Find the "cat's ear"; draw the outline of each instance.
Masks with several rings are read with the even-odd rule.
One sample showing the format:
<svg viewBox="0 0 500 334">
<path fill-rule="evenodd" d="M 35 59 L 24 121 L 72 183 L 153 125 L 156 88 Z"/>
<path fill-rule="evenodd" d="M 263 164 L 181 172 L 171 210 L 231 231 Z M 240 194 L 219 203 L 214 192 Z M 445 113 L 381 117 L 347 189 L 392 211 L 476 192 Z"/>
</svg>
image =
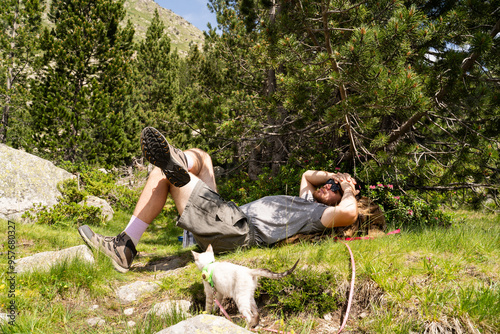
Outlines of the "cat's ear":
<svg viewBox="0 0 500 334">
<path fill-rule="evenodd" d="M 206 252 L 212 252 L 213 254 L 213 249 L 211 244 L 209 244 L 206 250 Z"/>
<path fill-rule="evenodd" d="M 194 259 L 197 260 L 199 257 L 199 253 L 192 251 L 191 250 Z"/>
</svg>

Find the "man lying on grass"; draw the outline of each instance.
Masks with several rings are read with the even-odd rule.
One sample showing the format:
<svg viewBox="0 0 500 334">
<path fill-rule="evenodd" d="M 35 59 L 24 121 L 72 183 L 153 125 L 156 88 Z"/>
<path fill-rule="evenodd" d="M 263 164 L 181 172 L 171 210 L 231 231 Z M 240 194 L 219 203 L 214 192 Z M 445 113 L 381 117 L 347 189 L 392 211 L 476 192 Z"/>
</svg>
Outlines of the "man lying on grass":
<svg viewBox="0 0 500 334">
<path fill-rule="evenodd" d="M 302 176 L 299 196 L 268 196 L 239 207 L 232 202 L 224 201 L 217 192 L 212 161 L 208 153 L 196 148 L 182 151 L 170 145 L 159 131 L 151 127 L 147 127 L 141 133 L 141 148 L 146 159 L 156 167 L 150 174 L 128 225 L 122 233 L 115 237 L 106 237 L 95 233 L 86 225 L 79 228 L 80 235 L 89 246 L 98 249 L 109 257 L 118 271 L 123 272 L 128 271 L 137 252 L 136 246 L 147 227 L 160 213 L 164 206 L 168 195 L 172 196 L 179 214 L 176 225 L 190 232 L 202 250 L 211 244 L 215 252 L 231 251 L 237 248 L 258 245 L 268 246 L 298 234 L 308 234 L 322 232 L 330 228 L 348 226 L 357 222 L 359 214 L 373 214 L 373 201 L 358 201 L 356 196 L 359 191 L 355 189 L 356 182 L 349 174 L 333 173 L 322 171 L 307 171 Z"/>
</svg>

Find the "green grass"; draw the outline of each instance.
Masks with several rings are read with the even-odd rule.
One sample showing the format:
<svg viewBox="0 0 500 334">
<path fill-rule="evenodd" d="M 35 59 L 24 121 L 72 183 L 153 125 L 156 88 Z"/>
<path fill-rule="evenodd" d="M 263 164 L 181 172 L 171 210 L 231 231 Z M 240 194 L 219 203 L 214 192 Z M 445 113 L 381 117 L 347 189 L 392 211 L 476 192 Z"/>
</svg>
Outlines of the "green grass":
<svg viewBox="0 0 500 334">
<path fill-rule="evenodd" d="M 493 215 L 464 211 L 456 213 L 457 219 L 453 226 L 415 229 L 373 240 L 354 241 L 349 243 L 356 262 L 356 280 L 354 300 L 346 331 L 373 333 L 444 332 L 470 332 L 473 328 L 483 333 L 500 332 L 500 274 L 500 218 Z M 194 304 L 193 314 L 197 314 L 204 304 L 204 295 L 199 272 L 192 262 L 189 249 L 183 249 L 177 239 L 181 232 L 173 223 L 175 216 L 169 209 L 146 232 L 137 249 L 143 254 L 136 262 L 142 264 L 172 256 L 186 260 L 187 264 L 173 275 L 156 278 L 159 273 L 151 270 L 133 270 L 125 274 L 116 273 L 107 258 L 96 254 L 96 265 L 74 262 L 64 263 L 45 273 L 18 274 L 16 278 L 17 288 L 15 301 L 19 311 L 15 326 L 4 325 L 0 331 L 7 333 L 153 333 L 185 319 L 181 314 L 158 317 L 146 314 L 152 305 L 168 298 L 191 300 Z M 351 273 L 349 253 L 343 244 L 332 240 L 324 240 L 317 243 L 304 242 L 280 247 L 240 250 L 219 256 L 218 260 L 228 261 L 253 267 L 263 267 L 278 272 L 286 270 L 300 257 L 300 262 L 294 274 L 279 281 L 262 279 L 256 297 L 259 304 L 263 323 L 274 328 L 299 333 L 318 333 L 328 328 L 339 328 L 341 314 L 346 302 Z M 17 258 L 43 251 L 60 249 L 83 244 L 75 228 L 57 228 L 45 226 L 16 224 Z M 115 296 L 115 288 L 139 280 L 160 280 L 161 290 L 129 305 L 120 305 Z M 6 280 L 7 221 L 0 221 L 0 240 L 3 245 L 0 260 L 0 303 L 4 311 L 8 302 Z M 112 223 L 96 228 L 96 232 L 108 235 L 118 234 L 128 224 L 129 214 L 117 212 Z M 85 320 L 96 316 L 106 319 L 106 325 L 98 328 L 89 327 Z M 123 309 L 135 307 L 137 311 L 130 317 L 123 315 Z M 94 311 L 88 307 L 96 303 L 100 308 Z M 129 328 L 127 323 L 131 319 L 137 326 Z"/>
</svg>

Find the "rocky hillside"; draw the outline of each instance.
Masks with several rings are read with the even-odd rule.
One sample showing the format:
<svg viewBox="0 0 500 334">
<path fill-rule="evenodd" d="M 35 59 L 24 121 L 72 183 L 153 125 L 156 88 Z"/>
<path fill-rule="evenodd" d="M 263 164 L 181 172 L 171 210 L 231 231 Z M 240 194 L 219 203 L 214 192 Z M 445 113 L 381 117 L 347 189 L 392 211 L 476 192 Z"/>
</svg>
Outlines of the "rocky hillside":
<svg viewBox="0 0 500 334">
<path fill-rule="evenodd" d="M 141 40 L 145 37 L 147 29 L 151 22 L 155 9 L 158 9 L 160 15 L 165 25 L 167 34 L 170 37 L 173 48 L 178 50 L 180 55 L 186 55 L 191 42 L 198 44 L 201 48 L 204 40 L 203 32 L 180 16 L 168 9 L 163 8 L 152 0 L 126 0 L 125 3 L 127 14 L 123 24 L 130 20 L 134 26 L 135 30 L 135 36 L 136 40 Z M 50 26 L 47 17 L 47 13 L 50 7 L 50 0 L 47 3 L 45 12 L 43 16 L 46 24 Z"/>
<path fill-rule="evenodd" d="M 203 32 L 180 16 L 167 9 L 160 7 L 157 3 L 152 0 L 126 0 L 125 5 L 127 12 L 126 20 L 129 19 L 133 24 L 135 28 L 135 36 L 138 41 L 145 38 L 146 32 L 151 22 L 155 9 L 158 9 L 160 16 L 165 24 L 167 33 L 171 39 L 172 47 L 178 49 L 181 55 L 186 54 L 189 48 L 191 42 L 196 43 L 201 46 L 203 42 L 204 38 Z"/>
</svg>

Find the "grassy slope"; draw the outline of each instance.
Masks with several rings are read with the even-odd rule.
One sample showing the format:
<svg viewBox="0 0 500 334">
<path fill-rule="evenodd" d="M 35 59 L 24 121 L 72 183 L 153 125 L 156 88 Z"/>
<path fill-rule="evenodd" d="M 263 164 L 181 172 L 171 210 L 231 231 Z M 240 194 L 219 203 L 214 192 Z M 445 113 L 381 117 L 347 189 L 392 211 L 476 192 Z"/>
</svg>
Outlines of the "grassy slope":
<svg viewBox="0 0 500 334">
<path fill-rule="evenodd" d="M 347 329 L 354 332 L 385 333 L 436 332 L 440 330 L 472 332 L 474 327 L 484 333 L 500 332 L 500 290 L 498 284 L 500 273 L 500 217 L 470 212 L 460 212 L 459 216 L 465 220 L 448 229 L 438 228 L 419 231 L 410 231 L 372 241 L 358 241 L 350 243 L 356 262 L 356 281 L 354 302 Z M 98 332 L 86 325 L 85 320 L 94 316 L 102 316 L 108 323 L 97 331 L 110 333 L 123 332 L 152 333 L 183 318 L 157 319 L 144 315 L 151 305 L 169 298 L 183 298 L 193 300 L 198 308 L 203 302 L 201 279 L 190 258 L 189 250 L 182 249 L 176 237 L 182 232 L 171 225 L 174 214 L 167 214 L 159 219 L 143 238 L 138 250 L 145 254 L 137 260 L 135 270 L 124 275 L 116 273 L 107 259 L 97 256 L 97 266 L 68 264 L 45 274 L 18 275 L 16 303 L 20 311 L 15 327 L 9 326 L 2 328 L 5 333 L 23 332 L 51 333 Z M 327 320 L 318 312 L 290 312 L 280 327 L 281 313 L 279 309 L 261 306 L 263 324 L 302 333 L 317 333 L 330 332 L 339 326 L 340 316 L 351 274 L 348 251 L 342 243 L 326 240 L 316 244 L 304 243 L 268 249 L 253 249 L 227 254 L 218 258 L 252 267 L 264 267 L 280 272 L 301 258 L 293 279 L 297 282 L 302 278 L 312 279 L 326 273 L 330 275 L 328 282 L 314 283 L 329 288 L 329 293 L 336 296 L 337 305 Z M 75 229 L 55 229 L 43 226 L 16 224 L 17 258 L 38 252 L 68 247 L 82 243 Z M 161 280 L 162 290 L 131 305 L 122 305 L 115 299 L 114 288 L 139 279 Z M 0 287 L 0 305 L 7 306 L 6 257 L 7 237 L 5 221 L 0 221 L 0 238 L 2 245 Z M 151 261 L 161 262 L 171 255 L 187 264 L 168 276 L 152 272 Z M 118 214 L 114 222 L 96 231 L 109 235 L 117 234 L 127 224 L 128 214 Z M 287 305 L 293 295 L 309 293 L 290 286 L 281 295 L 280 300 L 270 299 L 265 304 Z M 132 317 L 124 316 L 122 310 L 133 306 L 136 310 Z M 142 325 L 127 329 L 129 319 Z M 90 310 L 89 305 L 100 305 L 98 310 Z"/>
</svg>

